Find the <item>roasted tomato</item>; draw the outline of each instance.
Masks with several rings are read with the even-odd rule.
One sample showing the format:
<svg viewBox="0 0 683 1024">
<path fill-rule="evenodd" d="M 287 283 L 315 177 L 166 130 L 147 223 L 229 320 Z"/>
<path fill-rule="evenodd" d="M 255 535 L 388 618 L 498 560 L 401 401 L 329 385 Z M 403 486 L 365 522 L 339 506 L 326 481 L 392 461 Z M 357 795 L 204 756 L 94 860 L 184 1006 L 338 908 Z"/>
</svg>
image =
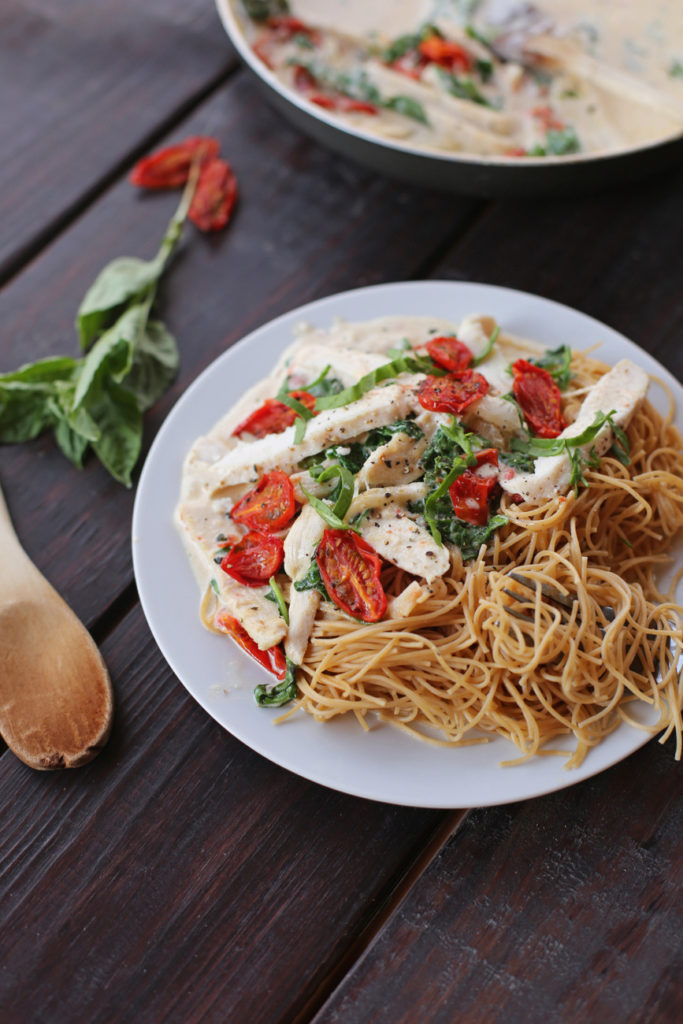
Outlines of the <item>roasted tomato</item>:
<svg viewBox="0 0 683 1024">
<path fill-rule="evenodd" d="M 495 474 L 484 476 L 478 474 L 473 466 L 468 469 L 456 479 L 450 487 L 449 492 L 455 514 L 458 518 L 473 525 L 485 525 L 489 517 L 489 500 L 497 485 L 497 478 Z M 489 448 L 476 453 L 477 467 L 485 464 L 498 465 L 498 454 L 496 448 Z"/>
<path fill-rule="evenodd" d="M 387 599 L 380 580 L 381 559 L 369 544 L 351 530 L 326 529 L 316 551 L 316 559 L 324 584 L 331 599 L 346 613 L 367 622 L 380 620 L 386 611 Z"/>
<path fill-rule="evenodd" d="M 422 406 L 430 411 L 451 413 L 457 415 L 461 413 L 470 405 L 482 397 L 488 392 L 489 386 L 486 378 L 471 369 L 467 369 L 446 377 L 427 376 L 418 389 L 418 398 Z"/>
<path fill-rule="evenodd" d="M 229 222 L 237 197 L 237 181 L 231 166 L 224 160 L 214 159 L 202 164 L 196 188 L 188 213 L 188 217 L 201 231 L 210 232 L 220 230 Z"/>
<path fill-rule="evenodd" d="M 284 679 L 286 672 L 286 660 L 281 647 L 278 645 L 262 651 L 241 625 L 236 618 L 219 612 L 215 620 L 215 627 L 228 634 L 249 654 L 265 668 L 272 673 L 279 679 Z"/>
<path fill-rule="evenodd" d="M 469 368 L 473 361 L 473 354 L 467 345 L 454 337 L 441 336 L 431 339 L 426 345 L 426 350 L 433 360 L 438 365 L 451 372 L 460 372 Z"/>
<path fill-rule="evenodd" d="M 421 41 L 418 47 L 420 54 L 430 62 L 435 63 L 450 70 L 470 71 L 473 64 L 472 56 L 463 46 L 458 43 L 443 39 L 436 34 Z"/>
<path fill-rule="evenodd" d="M 285 404 L 275 399 L 270 398 L 265 401 L 263 405 L 253 412 L 233 430 L 233 436 L 238 436 L 243 433 L 249 433 L 258 438 L 274 433 L 279 433 L 283 431 L 295 421 L 297 414 Z M 315 397 L 302 389 L 289 392 L 290 397 L 294 398 L 312 411 L 315 405 Z"/>
<path fill-rule="evenodd" d="M 544 438 L 556 438 L 567 425 L 561 410 L 561 393 L 556 383 L 548 371 L 520 358 L 513 365 L 513 394 L 523 413 L 526 421 L 537 436 Z"/>
<path fill-rule="evenodd" d="M 280 569 L 284 556 L 284 549 L 282 541 L 274 535 L 256 531 L 250 531 L 228 550 L 221 562 L 221 569 L 238 582 L 248 586 L 262 586 Z"/>
<path fill-rule="evenodd" d="M 197 136 L 188 138 L 181 142 L 164 148 L 138 161 L 130 173 L 129 179 L 132 184 L 144 188 L 159 189 L 180 187 L 187 182 L 193 162 L 203 164 L 218 157 L 220 147 L 218 142 L 214 137 Z"/>
<path fill-rule="evenodd" d="M 306 36 L 315 46 L 320 40 L 320 35 L 318 31 L 312 28 L 302 21 L 292 16 L 272 16 L 267 19 L 266 24 L 274 38 L 279 42 L 286 42 L 295 36 Z"/>
<path fill-rule="evenodd" d="M 356 112 L 371 115 L 377 115 L 380 109 L 374 104 L 370 102 L 346 96 L 341 96 L 338 102 L 339 110 L 346 112 Z"/>
<path fill-rule="evenodd" d="M 296 506 L 293 486 L 288 476 L 282 471 L 276 470 L 263 475 L 256 487 L 243 496 L 235 505 L 230 514 L 233 521 L 243 524 L 251 530 L 268 532 L 281 530 L 288 526 L 296 511 Z"/>
</svg>

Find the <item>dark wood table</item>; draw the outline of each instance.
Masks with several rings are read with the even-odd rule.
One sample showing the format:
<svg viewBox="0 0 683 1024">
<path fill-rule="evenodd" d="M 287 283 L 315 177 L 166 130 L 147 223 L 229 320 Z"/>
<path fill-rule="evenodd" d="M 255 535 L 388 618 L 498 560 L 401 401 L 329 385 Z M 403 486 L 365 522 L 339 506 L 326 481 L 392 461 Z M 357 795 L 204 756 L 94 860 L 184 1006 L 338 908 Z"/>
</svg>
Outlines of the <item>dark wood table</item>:
<svg viewBox="0 0 683 1024">
<path fill-rule="evenodd" d="M 245 748 L 203 713 L 173 676 L 150 635 L 137 598 L 131 565 L 130 524 L 134 493 L 113 482 L 93 459 L 79 473 L 45 439 L 0 450 L 0 476 L 17 529 L 30 555 L 91 629 L 108 662 L 116 691 L 117 715 L 109 746 L 90 766 L 65 773 L 34 773 L 5 749 L 0 755 L 0 915 L 0 1018 L 4 1022 L 136 1021 L 295 1022 L 610 1022 L 681 1021 L 681 806 L 673 745 L 653 742 L 608 772 L 557 794 L 508 806 L 456 811 L 410 809 L 351 798 L 296 777 Z M 3 371 L 48 354 L 75 353 L 74 311 L 97 269 L 117 254 L 151 255 L 177 198 L 138 196 L 124 178 L 135 159 L 159 143 L 193 133 L 217 134 L 242 184 L 239 208 L 228 233 L 187 241 L 163 292 L 167 319 L 179 340 L 183 360 L 176 384 L 146 417 L 146 448 L 177 398 L 203 367 L 249 330 L 309 299 L 372 282 L 428 278 L 482 281 L 524 289 L 573 305 L 623 331 L 680 377 L 683 370 L 683 179 L 680 169 L 581 200 L 486 201 L 427 192 L 382 179 L 310 142 L 276 115 L 228 45 L 210 0 L 11 0 L 0 7 L 0 181 L 1 365 Z"/>
</svg>

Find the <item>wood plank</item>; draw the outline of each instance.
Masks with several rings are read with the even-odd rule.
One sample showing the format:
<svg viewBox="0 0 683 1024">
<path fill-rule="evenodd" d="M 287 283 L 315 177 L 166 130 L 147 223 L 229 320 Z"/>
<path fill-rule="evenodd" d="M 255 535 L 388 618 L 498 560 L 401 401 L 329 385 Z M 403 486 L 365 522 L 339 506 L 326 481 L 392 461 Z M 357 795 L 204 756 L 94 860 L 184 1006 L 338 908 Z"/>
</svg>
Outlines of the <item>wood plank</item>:
<svg viewBox="0 0 683 1024">
<path fill-rule="evenodd" d="M 173 132 L 172 139 L 191 133 L 217 134 L 242 183 L 236 218 L 226 234 L 206 238 L 191 229 L 164 291 L 165 318 L 179 339 L 182 370 L 173 389 L 146 419 L 146 446 L 172 405 L 200 369 L 242 335 L 277 314 L 310 299 L 350 287 L 415 275 L 437 246 L 450 242 L 478 206 L 474 201 L 443 198 L 383 180 L 319 148 L 285 124 L 265 102 L 247 72 L 234 76 L 230 83 Z M 80 473 L 57 452 L 51 439 L 41 439 L 28 445 L 0 448 L 0 476 L 17 528 L 32 557 L 83 619 L 92 624 L 131 580 L 129 537 L 132 494 L 113 482 L 93 460 Z M 177 202 L 177 195 L 140 195 L 121 180 L 0 294 L 3 337 L 2 371 L 50 354 L 75 353 L 74 314 L 96 271 L 118 254 L 151 255 Z"/>
<path fill-rule="evenodd" d="M 560 201 L 534 199 L 490 205 L 465 238 L 457 240 L 452 249 L 432 271 L 433 276 L 480 281 L 533 292 L 580 309 L 616 328 L 663 362 L 679 379 L 683 379 L 683 291 L 679 285 L 683 271 L 681 170 L 677 169 L 629 187 L 624 187 L 594 197 Z M 580 347 L 581 339 L 568 339 L 573 344 Z"/>
<path fill-rule="evenodd" d="M 443 812 L 400 808 L 345 796 L 300 779 L 255 754 L 225 732 L 193 702 L 172 675 L 154 645 L 138 607 L 103 645 L 117 694 L 117 714 L 110 743 L 94 762 L 80 770 L 47 774 L 31 772 L 7 752 L 0 759 L 0 802 L 4 808 L 0 848 L 0 903 L 5 944 L 0 969 L 0 1015 L 3 1020 L 89 1020 L 94 1024 L 124 1018 L 140 1021 L 248 1021 L 252 1024 L 291 1021 L 431 838 L 443 819 Z"/>
<path fill-rule="evenodd" d="M 0 9 L 0 134 L 6 142 L 2 158 L 0 200 L 0 280 L 20 264 L 55 227 L 108 179 L 115 167 L 123 167 L 148 138 L 236 65 L 236 57 L 221 27 L 213 4 L 200 0 L 102 0 L 95 4 L 83 0 L 43 0 L 39 3 L 3 4 Z"/>
<path fill-rule="evenodd" d="M 404 1024 L 459 1021 L 492 1024 L 543 1024 L 549 1020 L 618 1022 L 669 1021 L 680 1020 L 683 1006 L 677 965 L 683 952 L 679 894 L 683 857 L 680 844 L 682 818 L 678 766 L 673 761 L 673 746 L 651 743 L 633 757 L 600 776 L 557 794 L 512 806 L 474 811 L 434 860 L 352 972 L 315 1017 L 315 1024 Z"/>
</svg>

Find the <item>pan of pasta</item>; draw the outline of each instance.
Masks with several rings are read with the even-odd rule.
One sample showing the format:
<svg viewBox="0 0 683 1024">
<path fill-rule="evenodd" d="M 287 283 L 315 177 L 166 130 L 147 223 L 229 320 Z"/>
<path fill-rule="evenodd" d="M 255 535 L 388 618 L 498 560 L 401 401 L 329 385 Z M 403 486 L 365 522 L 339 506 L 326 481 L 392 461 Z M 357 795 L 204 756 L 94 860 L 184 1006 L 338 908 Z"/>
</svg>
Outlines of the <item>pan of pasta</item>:
<svg viewBox="0 0 683 1024">
<path fill-rule="evenodd" d="M 683 510 L 683 442 L 676 423 L 681 387 L 651 357 L 605 326 L 547 300 L 490 286 L 431 282 L 373 287 L 320 301 L 263 327 L 218 359 L 183 397 L 160 433 L 143 472 L 134 515 L 134 561 L 142 603 L 156 638 L 180 679 L 222 725 L 276 762 L 338 789 L 401 803 L 448 807 L 502 802 L 565 786 L 600 771 L 657 734 L 681 758 L 682 610 L 676 598 Z"/>
<path fill-rule="evenodd" d="M 502 0 L 334 0 L 216 0 L 219 13 L 235 48 L 263 85 L 270 100 L 290 121 L 328 146 L 378 170 L 413 183 L 482 195 L 509 194 L 571 193 L 637 177 L 683 157 L 683 8 L 677 0 L 620 0 L 539 0 L 535 3 Z"/>
</svg>

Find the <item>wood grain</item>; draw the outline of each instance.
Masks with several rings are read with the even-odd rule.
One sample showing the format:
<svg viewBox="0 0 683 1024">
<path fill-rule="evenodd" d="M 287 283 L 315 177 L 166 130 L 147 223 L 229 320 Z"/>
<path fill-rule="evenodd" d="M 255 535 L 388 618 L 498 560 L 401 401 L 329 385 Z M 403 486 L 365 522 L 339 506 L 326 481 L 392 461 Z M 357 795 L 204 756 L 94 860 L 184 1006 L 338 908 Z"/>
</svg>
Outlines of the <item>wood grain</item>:
<svg viewBox="0 0 683 1024">
<path fill-rule="evenodd" d="M 4 3 L 0 8 L 0 135 L 5 141 L 0 169 L 0 220 L 4 226 L 0 239 L 0 280 L 12 272 L 119 169 L 168 121 L 175 119 L 236 65 L 235 55 L 220 24 L 213 4 L 204 0 L 100 0 L 95 4 L 82 0 L 43 0 L 39 3 Z"/>
<path fill-rule="evenodd" d="M 90 766 L 59 776 L 32 773 L 7 753 L 0 758 L 0 801 L 5 809 L 0 837 L 0 903 L 5 941 L 0 966 L 0 1015 L 4 1021 L 87 1019 L 95 1024 L 125 1018 L 139 1021 L 286 1022 L 325 978 L 439 827 L 443 812 L 392 807 L 337 794 L 277 768 L 229 736 L 192 701 L 171 674 L 151 640 L 139 609 L 134 609 L 102 647 L 118 697 L 114 729 L 108 746 Z"/>
<path fill-rule="evenodd" d="M 206 238 L 189 227 L 183 249 L 162 292 L 163 312 L 181 347 L 181 370 L 176 384 L 146 418 L 145 448 L 174 402 L 201 369 L 248 330 L 303 302 L 344 288 L 417 274 L 436 246 L 449 243 L 478 206 L 470 200 L 449 200 L 445 216 L 441 197 L 387 182 L 335 157 L 305 140 L 270 111 L 247 73 L 239 73 L 192 117 L 178 125 L 171 138 L 197 133 L 216 134 L 234 165 L 242 191 L 233 223 L 226 233 Z M 91 625 L 132 580 L 129 543 L 132 496 L 92 460 L 79 472 L 59 454 L 50 437 L 26 445 L 0 448 L 0 475 L 16 528 L 30 556 L 83 619 Z M 76 343 L 73 321 L 76 309 L 96 270 L 118 254 L 152 255 L 178 199 L 175 195 L 138 194 L 125 180 L 112 188 L 0 295 L 0 313 L 4 326 L 1 371 L 49 354 L 75 353 Z"/>
<path fill-rule="evenodd" d="M 664 363 L 679 379 L 683 379 L 683 291 L 679 285 L 683 271 L 683 234 L 680 215 L 683 174 L 679 168 L 634 186 L 622 187 L 596 197 L 561 201 L 536 200 L 502 202 L 488 206 L 466 236 L 459 239 L 432 271 L 433 276 L 480 281 L 533 292 L 580 309 L 620 331 Z M 566 340 L 581 348 L 581 338 Z"/>
<path fill-rule="evenodd" d="M 475 1024 L 539 1024 L 549 1021 L 599 1021 L 608 1024 L 680 1020 L 683 1004 L 678 970 L 683 950 L 679 896 L 683 857 L 680 842 L 682 820 L 678 766 L 673 761 L 673 747 L 654 743 L 603 775 L 557 794 L 521 804 L 472 812 L 462 827 L 435 858 L 373 944 L 314 1019 L 316 1024 L 408 1024 L 416 1021 L 447 1024 L 455 1020 Z"/>
</svg>

